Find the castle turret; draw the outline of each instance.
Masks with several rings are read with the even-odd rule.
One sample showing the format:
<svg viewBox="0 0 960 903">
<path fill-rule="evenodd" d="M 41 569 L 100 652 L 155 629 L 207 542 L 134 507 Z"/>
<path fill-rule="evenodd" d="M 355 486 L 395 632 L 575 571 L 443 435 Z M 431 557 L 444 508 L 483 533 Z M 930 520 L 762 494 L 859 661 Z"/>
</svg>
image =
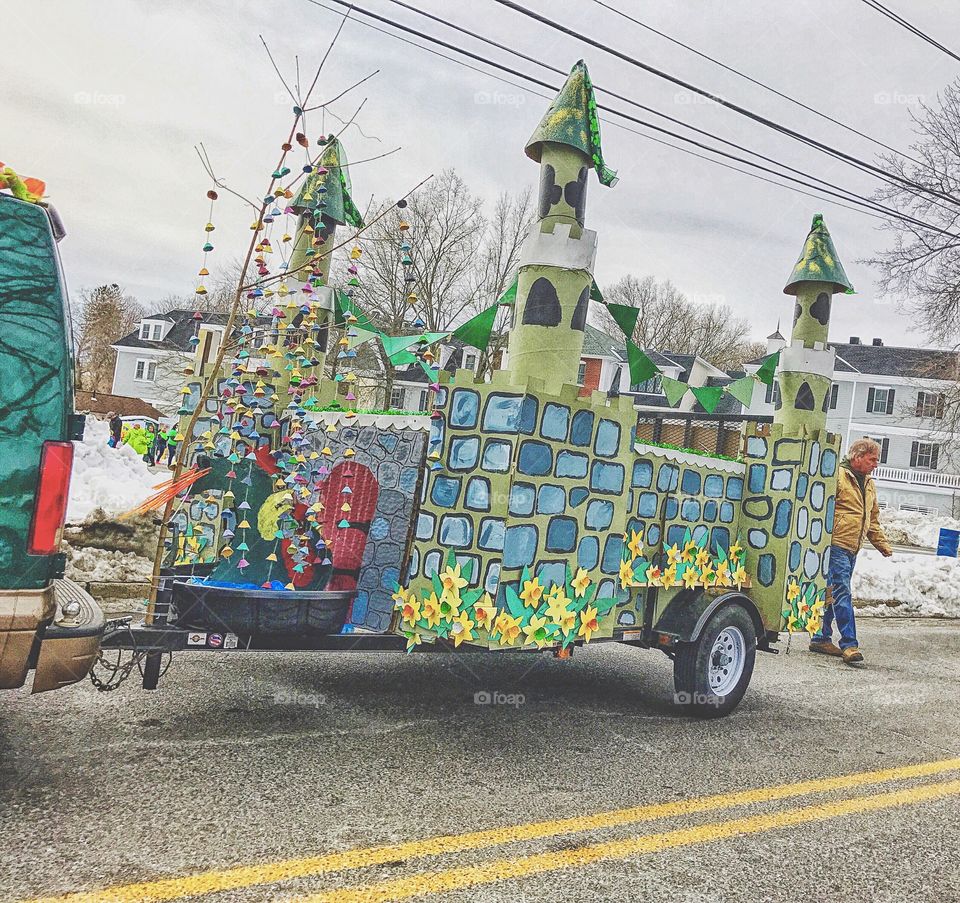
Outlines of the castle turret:
<svg viewBox="0 0 960 903">
<path fill-rule="evenodd" d="M 785 432 L 797 435 L 811 434 L 824 428 L 829 401 L 835 354 L 827 345 L 832 299 L 834 293 L 853 291 L 836 251 L 821 214 L 816 214 L 802 252 L 784 289 L 785 294 L 796 296 L 793 325 L 790 342 L 781 350 L 778 371 L 780 395 L 774 421 L 783 424 Z"/>
<path fill-rule="evenodd" d="M 588 173 L 595 167 L 603 184 L 615 184 L 615 174 L 603 165 L 595 100 L 586 64 L 579 60 L 526 145 L 525 153 L 541 165 L 537 221 L 530 227 L 521 256 L 514 324 L 509 339 L 510 370 L 517 383 L 532 375 L 544 379 L 549 387 L 576 383 L 582 348 L 597 244 L 596 233 L 584 228 Z"/>
</svg>

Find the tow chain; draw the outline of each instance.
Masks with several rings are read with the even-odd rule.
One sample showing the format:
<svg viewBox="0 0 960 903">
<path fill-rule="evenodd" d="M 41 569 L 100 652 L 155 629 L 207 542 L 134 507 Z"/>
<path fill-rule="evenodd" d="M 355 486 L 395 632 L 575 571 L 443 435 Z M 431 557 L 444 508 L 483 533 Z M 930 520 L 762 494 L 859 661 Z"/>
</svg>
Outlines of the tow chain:
<svg viewBox="0 0 960 903">
<path fill-rule="evenodd" d="M 136 638 L 131 628 L 132 616 L 108 621 L 105 625 L 104 636 L 124 630 L 129 634 L 132 649 L 129 661 L 123 661 L 125 649 L 116 648 L 116 661 L 108 661 L 102 646 L 98 652 L 97 658 L 89 673 L 90 681 L 99 692 L 109 692 L 117 689 L 129 678 L 135 666 L 143 677 L 143 662 L 154 650 L 137 648 Z M 166 673 L 172 661 L 172 653 L 167 649 L 167 660 L 160 674 L 161 678 Z M 98 667 L 107 672 L 104 680 L 97 676 Z"/>
</svg>

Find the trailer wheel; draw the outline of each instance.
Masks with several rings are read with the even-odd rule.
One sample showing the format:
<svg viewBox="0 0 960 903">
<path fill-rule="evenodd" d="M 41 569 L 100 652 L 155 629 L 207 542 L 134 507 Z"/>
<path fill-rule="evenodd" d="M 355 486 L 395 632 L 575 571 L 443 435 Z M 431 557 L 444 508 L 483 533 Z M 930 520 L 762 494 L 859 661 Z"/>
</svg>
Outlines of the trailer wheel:
<svg viewBox="0 0 960 903">
<path fill-rule="evenodd" d="M 756 632 L 751 616 L 742 605 L 734 603 L 720 608 L 707 623 L 697 640 L 682 644 L 677 648 L 674 663 L 675 702 L 696 716 L 706 718 L 720 717 L 729 714 L 740 702 L 751 679 L 756 657 Z"/>
</svg>

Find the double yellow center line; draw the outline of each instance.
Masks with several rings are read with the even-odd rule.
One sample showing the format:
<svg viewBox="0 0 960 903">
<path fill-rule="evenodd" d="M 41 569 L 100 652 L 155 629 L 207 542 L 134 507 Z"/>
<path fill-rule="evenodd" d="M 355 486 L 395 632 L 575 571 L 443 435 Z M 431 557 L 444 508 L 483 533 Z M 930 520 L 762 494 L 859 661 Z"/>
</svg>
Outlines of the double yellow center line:
<svg viewBox="0 0 960 903">
<path fill-rule="evenodd" d="M 366 848 L 132 884 L 38 900 L 33 903 L 125 903 L 170 900 L 249 887 L 408 860 L 496 847 L 509 843 L 543 839 L 804 796 L 817 793 L 827 793 L 930 776 L 960 769 L 960 757 L 902 767 L 812 780 L 691 799 L 639 806 L 605 812 Z M 329 890 L 308 898 L 314 903 L 343 903 L 396 900 L 531 876 L 607 860 L 755 833 L 857 813 L 960 795 L 960 780 L 912 786 L 904 789 L 701 825 L 567 849 L 376 882 L 359 887 Z"/>
</svg>

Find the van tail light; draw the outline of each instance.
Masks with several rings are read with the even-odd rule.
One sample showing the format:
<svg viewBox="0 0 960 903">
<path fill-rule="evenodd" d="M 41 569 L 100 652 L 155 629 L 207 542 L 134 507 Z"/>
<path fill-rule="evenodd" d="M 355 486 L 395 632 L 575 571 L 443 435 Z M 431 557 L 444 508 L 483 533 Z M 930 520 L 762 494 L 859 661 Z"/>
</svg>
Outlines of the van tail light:
<svg viewBox="0 0 960 903">
<path fill-rule="evenodd" d="M 39 480 L 28 543 L 28 553 L 35 555 L 52 555 L 59 552 L 62 530 L 65 520 L 74 453 L 74 445 L 68 441 L 45 441 L 42 448 Z"/>
</svg>

